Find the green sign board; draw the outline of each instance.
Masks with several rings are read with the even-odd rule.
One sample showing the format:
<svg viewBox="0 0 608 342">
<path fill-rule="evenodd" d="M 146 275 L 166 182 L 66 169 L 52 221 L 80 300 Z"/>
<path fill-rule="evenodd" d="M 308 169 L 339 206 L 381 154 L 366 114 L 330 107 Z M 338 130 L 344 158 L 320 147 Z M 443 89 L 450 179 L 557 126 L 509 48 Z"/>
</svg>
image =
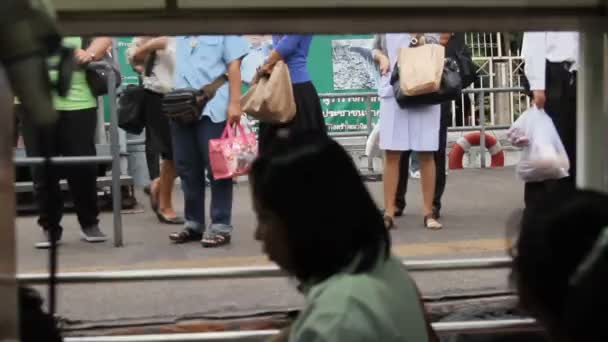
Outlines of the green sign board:
<svg viewBox="0 0 608 342">
<path fill-rule="evenodd" d="M 370 101 L 374 123 L 377 119 L 379 104 L 376 95 L 370 98 L 362 96 L 356 96 L 356 94 L 375 92 L 376 86 L 380 77 L 378 71 L 371 58 L 372 35 L 320 35 L 314 37 L 309 54 L 308 66 L 313 81 L 321 97 L 322 107 L 329 132 L 354 132 L 367 130 L 367 101 Z M 132 37 L 122 37 L 117 39 L 117 55 L 121 70 L 123 85 L 138 84 L 138 75 L 133 71 L 126 58 L 126 51 L 132 41 Z M 323 94 L 341 94 L 349 95 L 344 97 L 332 98 L 323 98 Z M 109 115 L 106 109 L 106 121 Z"/>
</svg>

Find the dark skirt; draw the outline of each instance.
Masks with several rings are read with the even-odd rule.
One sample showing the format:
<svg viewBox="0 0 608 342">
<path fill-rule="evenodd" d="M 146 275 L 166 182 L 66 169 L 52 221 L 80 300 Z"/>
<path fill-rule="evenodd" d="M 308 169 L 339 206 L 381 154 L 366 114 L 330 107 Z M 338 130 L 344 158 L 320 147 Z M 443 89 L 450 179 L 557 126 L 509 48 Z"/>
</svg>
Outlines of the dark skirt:
<svg viewBox="0 0 608 342">
<path fill-rule="evenodd" d="M 327 132 L 319 96 L 312 82 L 293 84 L 293 90 L 296 107 L 296 114 L 293 120 L 288 123 L 278 125 L 266 123 L 260 123 L 259 128 L 259 150 L 260 154 L 265 153 L 273 143 L 276 138 L 278 130 L 287 129 L 292 133 L 313 132 Z"/>
<path fill-rule="evenodd" d="M 172 141 L 169 123 L 169 119 L 161 112 L 163 95 L 146 89 L 144 102 L 144 106 L 146 126 L 146 144 L 150 143 L 153 149 L 165 160 L 173 160 L 173 150 Z M 152 141 L 147 140 L 151 138 Z"/>
</svg>

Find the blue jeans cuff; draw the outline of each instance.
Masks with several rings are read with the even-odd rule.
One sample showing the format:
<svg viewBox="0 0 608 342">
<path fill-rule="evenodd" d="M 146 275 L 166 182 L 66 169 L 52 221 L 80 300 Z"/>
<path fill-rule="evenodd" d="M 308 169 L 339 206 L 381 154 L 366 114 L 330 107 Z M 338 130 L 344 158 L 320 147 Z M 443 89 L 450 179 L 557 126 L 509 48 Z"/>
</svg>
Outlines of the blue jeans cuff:
<svg viewBox="0 0 608 342">
<path fill-rule="evenodd" d="M 185 225 L 185 229 L 191 230 L 191 231 L 203 234 L 202 226 L 203 225 L 199 223 L 194 221 L 186 220 Z"/>
<path fill-rule="evenodd" d="M 211 224 L 209 228 L 210 231 L 212 232 L 224 234 L 229 235 L 231 234 L 233 230 L 233 227 L 234 226 L 225 224 L 218 223 L 216 224 Z"/>
</svg>

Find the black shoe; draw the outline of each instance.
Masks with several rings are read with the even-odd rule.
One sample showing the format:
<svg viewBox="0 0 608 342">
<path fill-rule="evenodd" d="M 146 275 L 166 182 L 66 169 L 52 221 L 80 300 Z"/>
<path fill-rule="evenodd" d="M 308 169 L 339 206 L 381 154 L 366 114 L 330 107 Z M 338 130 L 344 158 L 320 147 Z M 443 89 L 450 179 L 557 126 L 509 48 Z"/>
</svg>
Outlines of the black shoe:
<svg viewBox="0 0 608 342">
<path fill-rule="evenodd" d="M 82 228 L 81 232 L 81 236 L 84 241 L 91 243 L 97 243 L 104 242 L 108 240 L 107 236 L 101 231 L 98 225 L 93 225 L 86 227 Z"/>
<path fill-rule="evenodd" d="M 51 246 L 51 242 L 50 235 L 48 229 L 43 229 L 43 236 L 44 236 L 42 241 L 35 243 L 35 248 L 40 249 L 49 249 Z M 56 245 L 60 245 L 62 236 L 63 230 L 60 226 L 58 229 L 57 227 L 57 236 L 55 237 L 55 241 Z"/>
<path fill-rule="evenodd" d="M 163 215 L 160 211 L 156 211 L 156 214 L 158 219 L 160 223 L 172 225 L 182 225 L 186 222 L 185 221 L 182 217 L 176 216 L 178 217 L 169 218 Z"/>
</svg>

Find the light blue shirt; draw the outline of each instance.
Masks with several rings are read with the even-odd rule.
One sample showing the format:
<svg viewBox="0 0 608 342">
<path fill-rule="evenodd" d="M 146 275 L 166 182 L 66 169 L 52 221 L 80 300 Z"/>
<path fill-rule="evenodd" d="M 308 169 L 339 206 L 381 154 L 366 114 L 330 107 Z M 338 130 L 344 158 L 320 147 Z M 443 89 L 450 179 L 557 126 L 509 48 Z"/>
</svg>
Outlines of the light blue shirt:
<svg viewBox="0 0 608 342">
<path fill-rule="evenodd" d="M 241 36 L 182 36 L 176 38 L 176 54 L 175 85 L 176 89 L 185 88 L 194 88 L 199 89 L 212 82 L 227 71 L 228 64 L 245 56 L 248 52 L 248 44 Z M 202 115 L 207 116 L 215 123 L 226 121 L 229 98 L 229 86 L 226 82 L 217 92 L 214 98 L 204 108 Z"/>
</svg>

